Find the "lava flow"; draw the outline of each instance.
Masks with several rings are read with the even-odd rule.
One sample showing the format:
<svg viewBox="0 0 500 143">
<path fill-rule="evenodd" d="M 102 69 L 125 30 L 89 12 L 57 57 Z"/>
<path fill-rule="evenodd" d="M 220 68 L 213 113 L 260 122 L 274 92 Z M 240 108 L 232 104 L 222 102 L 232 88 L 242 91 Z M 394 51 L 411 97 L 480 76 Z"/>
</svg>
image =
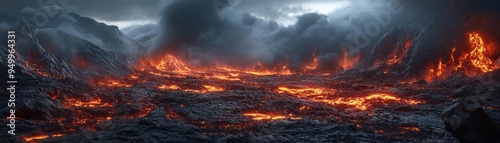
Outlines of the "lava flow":
<svg viewBox="0 0 500 143">
<path fill-rule="evenodd" d="M 292 114 L 288 115 L 277 115 L 271 114 L 255 113 L 246 113 L 242 114 L 248 117 L 251 117 L 252 120 L 260 121 L 261 120 L 282 120 L 284 119 L 299 120 L 303 118 L 299 117 L 294 117 Z"/>
<path fill-rule="evenodd" d="M 495 65 L 493 61 L 489 56 L 489 53 L 482 38 L 478 32 L 472 32 L 466 36 L 468 36 L 469 47 L 465 47 L 466 51 L 459 52 L 456 47 L 452 47 L 448 62 L 441 59 L 435 64 L 431 64 L 429 67 L 427 76 L 424 78 L 428 81 L 440 80 L 444 79 L 456 71 L 461 71 L 470 76 L 478 75 L 492 71 L 498 69 Z"/>
</svg>

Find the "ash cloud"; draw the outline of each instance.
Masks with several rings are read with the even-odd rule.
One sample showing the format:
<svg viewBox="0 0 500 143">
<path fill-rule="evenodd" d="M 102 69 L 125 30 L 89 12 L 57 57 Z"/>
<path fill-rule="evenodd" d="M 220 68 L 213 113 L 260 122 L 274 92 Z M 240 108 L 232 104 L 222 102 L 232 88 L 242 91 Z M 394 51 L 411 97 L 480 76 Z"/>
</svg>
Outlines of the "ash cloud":
<svg viewBox="0 0 500 143">
<path fill-rule="evenodd" d="M 354 27 L 365 27 L 366 23 L 377 20 L 373 17 L 379 15 L 388 5 L 388 1 L 353 1 L 352 5 L 327 15 L 316 13 L 308 13 L 297 17 L 296 23 L 288 26 L 284 26 L 275 21 L 261 18 L 248 11 L 236 9 L 235 3 L 218 13 L 214 9 L 213 4 L 214 0 L 175 0 L 168 3 L 162 13 L 160 41 L 150 52 L 154 57 L 159 58 L 165 53 L 173 53 L 191 61 L 191 64 L 204 66 L 219 63 L 223 63 L 233 65 L 246 66 L 258 61 L 270 66 L 281 64 L 289 64 L 293 70 L 313 61 L 313 53 L 319 57 L 321 68 L 334 69 L 339 69 L 338 61 L 343 50 L 339 45 L 343 42 L 352 42 L 354 36 L 350 34 Z M 375 35 L 372 42 L 365 47 L 371 47 L 375 42 L 390 26 L 380 28 L 380 35 Z M 366 48 L 360 50 L 351 50 L 348 54 L 355 55 L 371 50 Z M 398 23 L 399 19 L 395 15 L 389 23 Z"/>
</svg>

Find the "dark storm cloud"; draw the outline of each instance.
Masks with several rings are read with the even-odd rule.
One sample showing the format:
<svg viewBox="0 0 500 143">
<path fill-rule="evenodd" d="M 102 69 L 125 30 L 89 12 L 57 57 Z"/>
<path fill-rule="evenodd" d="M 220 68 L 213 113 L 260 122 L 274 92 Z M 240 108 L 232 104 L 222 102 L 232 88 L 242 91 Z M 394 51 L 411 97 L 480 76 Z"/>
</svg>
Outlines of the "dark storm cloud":
<svg viewBox="0 0 500 143">
<path fill-rule="evenodd" d="M 212 4 L 213 0 L 174 0 L 165 7 L 160 25 L 162 32 L 157 49 L 150 51 L 153 55 L 161 56 L 166 52 L 170 52 L 192 60 L 192 64 L 207 65 L 221 62 L 236 65 L 249 65 L 258 61 L 267 65 L 284 64 L 290 64 L 292 69 L 301 67 L 305 64 L 311 62 L 313 53 L 319 57 L 320 62 L 324 61 L 323 67 L 337 70 L 340 65 L 334 61 L 339 61 L 340 56 L 343 49 L 339 46 L 346 38 L 350 29 L 354 25 L 361 27 L 369 21 L 374 21 L 373 14 L 377 14 L 382 9 L 386 8 L 388 1 L 372 1 L 364 0 L 352 1 L 355 5 L 341 9 L 334 15 L 328 15 L 316 13 L 309 13 L 296 17 L 296 22 L 288 26 L 279 25 L 276 21 L 259 17 L 254 14 L 255 10 L 251 10 L 252 7 L 267 7 L 271 10 L 273 6 L 285 7 L 297 0 L 267 2 L 259 0 L 255 1 L 237 1 L 231 6 L 219 13 L 215 11 Z M 354 55 L 360 51 L 352 50 L 348 53 Z M 279 7 L 274 9 L 279 11 Z"/>
<path fill-rule="evenodd" d="M 95 18 L 108 21 L 115 21 L 138 20 L 151 20 L 156 18 L 157 14 L 158 4 L 161 0 L 17 0 L 9 1 L 3 0 L 0 5 L 0 12 L 15 15 L 20 13 L 24 9 L 28 7 L 36 9 L 41 7 L 53 5 L 57 5 L 69 11 L 71 11 L 84 16 Z"/>
</svg>

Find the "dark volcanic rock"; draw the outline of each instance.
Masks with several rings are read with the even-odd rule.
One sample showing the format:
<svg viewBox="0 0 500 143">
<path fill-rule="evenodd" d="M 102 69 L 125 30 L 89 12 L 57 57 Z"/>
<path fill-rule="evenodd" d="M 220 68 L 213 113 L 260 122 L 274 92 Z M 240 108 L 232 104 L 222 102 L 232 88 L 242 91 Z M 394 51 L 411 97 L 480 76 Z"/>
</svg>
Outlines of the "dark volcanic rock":
<svg viewBox="0 0 500 143">
<path fill-rule="evenodd" d="M 442 117 L 446 125 L 446 130 L 450 132 L 451 134 L 462 142 L 500 142 L 500 119 L 498 115 L 488 110 L 481 107 L 478 102 L 471 99 L 456 99 L 451 107 L 448 108 L 443 112 Z"/>
</svg>

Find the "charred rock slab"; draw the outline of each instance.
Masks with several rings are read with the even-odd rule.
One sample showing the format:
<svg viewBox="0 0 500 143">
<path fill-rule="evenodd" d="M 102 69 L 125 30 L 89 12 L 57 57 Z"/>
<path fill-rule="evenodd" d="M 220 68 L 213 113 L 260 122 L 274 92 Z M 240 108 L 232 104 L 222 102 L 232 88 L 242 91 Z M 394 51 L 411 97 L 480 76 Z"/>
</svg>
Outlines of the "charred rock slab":
<svg viewBox="0 0 500 143">
<path fill-rule="evenodd" d="M 478 142 L 485 142 L 496 143 L 500 142 L 500 116 L 492 112 L 487 109 L 482 108 L 478 102 L 472 99 L 464 99 L 460 98 L 453 101 L 453 105 L 443 111 L 442 118 L 446 126 L 446 130 L 452 134 L 455 138 L 459 139 L 461 143 Z"/>
</svg>

